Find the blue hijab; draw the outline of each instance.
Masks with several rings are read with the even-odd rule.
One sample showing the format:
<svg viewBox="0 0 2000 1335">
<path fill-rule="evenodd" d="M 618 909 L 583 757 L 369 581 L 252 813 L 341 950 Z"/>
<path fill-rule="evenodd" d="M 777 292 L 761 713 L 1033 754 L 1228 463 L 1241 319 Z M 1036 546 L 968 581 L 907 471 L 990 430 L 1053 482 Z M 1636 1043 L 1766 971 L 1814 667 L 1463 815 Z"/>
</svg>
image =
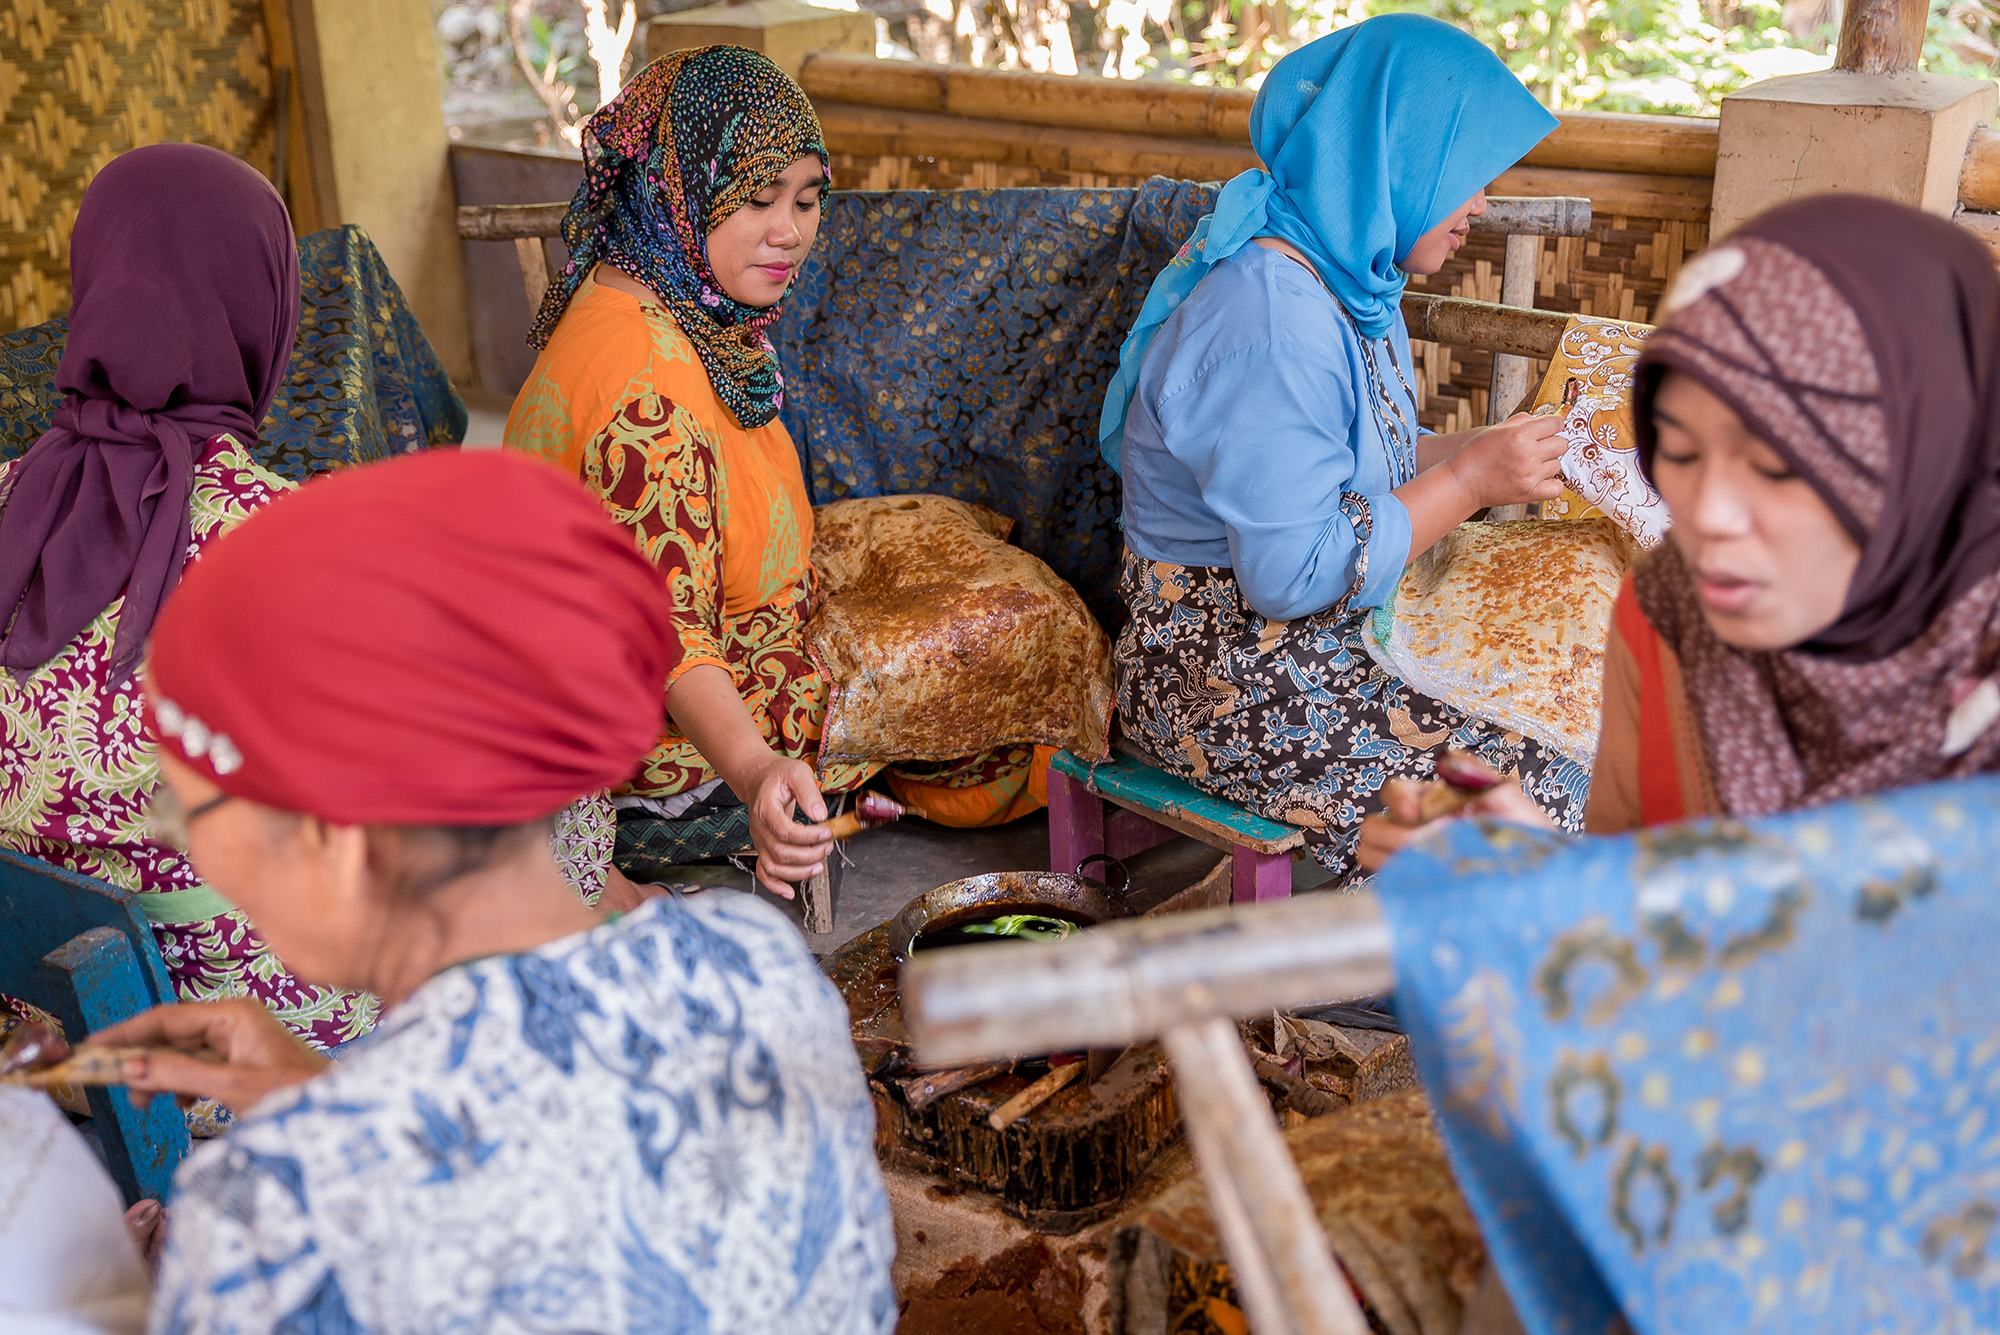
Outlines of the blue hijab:
<svg viewBox="0 0 2000 1335">
<path fill-rule="evenodd" d="M 1427 232 L 1519 159 L 1559 124 L 1490 50 L 1456 27 L 1418 14 L 1379 16 L 1312 42 L 1277 63 L 1257 96 L 1251 119 L 1251 143 L 1268 169 L 1243 172 L 1223 187 L 1214 212 L 1200 220 L 1189 241 L 1156 279 L 1123 346 L 1100 421 L 1100 453 L 1115 471 L 1119 467 L 1125 419 L 1147 349 L 1165 321 L 1210 270 L 1259 236 L 1278 236 L 1303 252 L 1367 337 L 1381 338 L 1393 327 L 1406 278 L 1395 264 Z"/>
</svg>

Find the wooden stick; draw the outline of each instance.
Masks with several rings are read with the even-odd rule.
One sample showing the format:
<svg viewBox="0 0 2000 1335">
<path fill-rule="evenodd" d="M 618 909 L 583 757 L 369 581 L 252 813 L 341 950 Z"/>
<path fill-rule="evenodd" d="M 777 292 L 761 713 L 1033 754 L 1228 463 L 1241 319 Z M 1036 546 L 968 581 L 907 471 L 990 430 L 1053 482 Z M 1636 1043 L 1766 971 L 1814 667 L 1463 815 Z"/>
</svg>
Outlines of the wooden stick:
<svg viewBox="0 0 2000 1335">
<path fill-rule="evenodd" d="M 1073 1061 L 1064 1065 L 1051 1067 L 1049 1071 L 989 1114 L 989 1124 L 995 1131 L 1002 1131 L 1050 1099 L 1082 1074 L 1086 1066 L 1085 1061 Z"/>
<path fill-rule="evenodd" d="M 903 968 L 904 1019 L 921 1059 L 936 1065 L 954 1065 L 1034 1053 L 1128 1044 L 1153 1037 L 1168 1027 L 1214 1016 L 1240 1015 L 1384 993 L 1393 984 L 1388 928 L 1371 893 L 1302 896 L 1240 912 L 1232 908 L 1109 923 L 1062 940 L 1026 946 L 1011 941 L 922 953 Z"/>
<path fill-rule="evenodd" d="M 1444 343 L 1527 357 L 1548 358 L 1556 351 L 1568 318 L 1558 313 L 1523 310 L 1498 304 L 1406 291 L 1402 301 L 1402 310 L 1411 340 Z"/>
<path fill-rule="evenodd" d="M 1581 237 L 1589 234 L 1594 216 L 1591 198 L 1566 196 L 1544 197 L 1516 197 L 1488 196 L 1486 213 L 1470 219 L 1471 230 L 1503 233 L 1512 236 L 1562 236 Z M 1503 297 L 1504 304 L 1532 307 L 1531 291 L 1521 300 Z"/>
<path fill-rule="evenodd" d="M 514 240 L 560 236 L 562 222 L 569 206 L 563 203 L 459 206 L 456 216 L 458 233 L 462 239 L 483 240 Z"/>
<path fill-rule="evenodd" d="M 1511 307 L 1532 309 L 1535 301 L 1536 274 L 1542 245 L 1540 236 L 1511 233 L 1506 238 L 1501 304 Z M 1533 362 L 1527 358 L 1502 354 L 1494 356 L 1489 393 L 1488 423 L 1504 420 L 1529 394 Z"/>
<path fill-rule="evenodd" d="M 146 1056 L 153 1050 L 142 1047 L 126 1047 L 81 1045 L 65 1060 L 50 1066 L 0 1076 L 0 1084 L 43 1089 L 56 1085 L 116 1086 L 124 1083 L 123 1066 L 127 1060 Z"/>
<path fill-rule="evenodd" d="M 950 1094 L 972 1087 L 1010 1071 L 1015 1063 L 1011 1061 L 996 1061 L 925 1073 L 901 1079 L 897 1083 L 911 1109 L 920 1111 Z"/>
<path fill-rule="evenodd" d="M 816 106 L 829 150 L 859 156 L 920 156 L 1109 175 L 1144 177 L 1157 174 L 1197 180 L 1224 180 L 1260 164 L 1255 152 L 1245 144 L 1032 125 L 822 101 Z"/>
<path fill-rule="evenodd" d="M 1231 1021 L 1218 1017 L 1168 1028 L 1161 1038 L 1175 1066 L 1177 1091 L 1191 1142 L 1253 1331 L 1303 1335 L 1366 1335 L 1369 1327 L 1330 1251 L 1316 1215 Z"/>
</svg>

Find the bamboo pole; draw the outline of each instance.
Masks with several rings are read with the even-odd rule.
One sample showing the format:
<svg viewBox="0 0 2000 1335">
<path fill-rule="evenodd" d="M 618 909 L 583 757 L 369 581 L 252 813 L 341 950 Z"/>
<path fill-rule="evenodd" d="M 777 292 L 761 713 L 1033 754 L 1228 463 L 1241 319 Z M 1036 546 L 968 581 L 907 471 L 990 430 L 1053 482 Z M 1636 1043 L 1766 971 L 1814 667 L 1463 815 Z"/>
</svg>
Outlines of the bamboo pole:
<svg viewBox="0 0 2000 1335">
<path fill-rule="evenodd" d="M 1260 164 L 1248 146 L 1161 136 L 1089 131 L 839 103 L 823 102 L 816 107 L 830 151 L 861 156 L 928 157 L 1107 175 L 1144 177 L 1157 174 L 1197 180 L 1223 180 Z"/>
<path fill-rule="evenodd" d="M 1030 125 L 1247 144 L 1253 92 L 1163 83 L 988 70 L 824 52 L 806 57 L 800 83 L 814 101 Z M 1552 169 L 1626 172 L 1695 177 L 1714 175 L 1719 134 L 1717 121 L 1685 117 L 1559 112 L 1560 127 L 1526 156 L 1525 165 Z"/>
<path fill-rule="evenodd" d="M 1707 223 L 1713 191 L 1713 178 L 1632 172 L 1616 172 L 1522 165 L 1502 173 L 1489 187 L 1494 194 L 1509 196 L 1588 196 L 1599 219 L 1627 216 Z"/>
<path fill-rule="evenodd" d="M 460 206 L 457 210 L 457 230 L 460 238 L 475 240 L 518 240 L 559 236 L 568 205 L 563 203 Z"/>
<path fill-rule="evenodd" d="M 1914 69 L 1920 56 L 1928 9 L 1927 0 L 1846 0 L 1839 33 L 1835 69 L 1865 75 L 1889 74 Z"/>
<path fill-rule="evenodd" d="M 1567 318 L 1559 313 L 1517 309 L 1509 306 L 1406 291 L 1401 306 L 1411 340 L 1437 342 L 1519 356 L 1546 359 L 1556 352 Z"/>
<path fill-rule="evenodd" d="M 1961 176 L 1959 190 L 1959 202 L 1966 209 L 2000 213 L 2000 130 L 1982 127 L 1973 132 Z"/>
<path fill-rule="evenodd" d="M 1392 985 L 1388 932 L 1372 894 L 1304 896 L 1240 913 L 1230 908 L 1113 923 L 1029 950 L 1010 942 L 923 953 L 903 968 L 904 1018 L 923 1062 L 934 1065 L 960 1065 L 1030 1053 L 1125 1046 L 1181 1025 L 1214 1017 L 1267 1012 L 1273 1008 L 1378 994 Z"/>
<path fill-rule="evenodd" d="M 1541 249 L 1541 239 L 1539 235 L 1508 234 L 1505 246 L 1501 304 L 1510 308 L 1533 309 L 1537 267 Z M 1517 355 L 1499 354 L 1494 359 L 1489 396 L 1488 423 L 1498 422 L 1511 413 L 1528 394 L 1532 365 L 1531 360 Z"/>
<path fill-rule="evenodd" d="M 1470 220 L 1471 230 L 1496 232 L 1510 236 L 1559 236 L 1580 237 L 1589 235 L 1593 217 L 1593 201 L 1587 197 L 1512 197 L 1488 195 L 1486 212 Z M 1533 304 L 1523 292 L 1523 302 L 1509 300 L 1508 304 Z"/>
</svg>

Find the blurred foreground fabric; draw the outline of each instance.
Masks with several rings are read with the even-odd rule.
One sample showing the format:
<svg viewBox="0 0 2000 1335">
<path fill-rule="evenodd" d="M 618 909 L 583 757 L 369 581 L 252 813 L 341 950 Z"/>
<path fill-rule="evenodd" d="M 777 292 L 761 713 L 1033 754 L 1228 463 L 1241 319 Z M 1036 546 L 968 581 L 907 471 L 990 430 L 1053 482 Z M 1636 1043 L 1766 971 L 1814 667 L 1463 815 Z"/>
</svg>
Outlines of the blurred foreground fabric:
<svg viewBox="0 0 2000 1335">
<path fill-rule="evenodd" d="M 463 440 L 466 408 L 373 243 L 359 226 L 348 225 L 313 233 L 299 240 L 302 310 L 289 373 L 260 432 L 254 461 L 283 477 L 301 482 L 317 473 Z M 66 317 L 0 336 L 0 463 L 18 456 L 46 429 L 60 401 L 53 382 L 67 331 Z"/>
<path fill-rule="evenodd" d="M 1592 841 L 1458 820 L 1392 862 L 1378 882 L 1395 938 L 1398 1012 L 1408 1027 L 1457 1177 L 1528 1331 L 1603 1332 L 1623 1317 L 1638 1332 L 1782 1331 L 1883 1332 L 1991 1329 L 2000 1323 L 2000 1260 L 1988 1251 L 2000 1205 L 2000 894 L 2000 779 L 1978 779 L 1749 822 L 1701 822 Z"/>
</svg>

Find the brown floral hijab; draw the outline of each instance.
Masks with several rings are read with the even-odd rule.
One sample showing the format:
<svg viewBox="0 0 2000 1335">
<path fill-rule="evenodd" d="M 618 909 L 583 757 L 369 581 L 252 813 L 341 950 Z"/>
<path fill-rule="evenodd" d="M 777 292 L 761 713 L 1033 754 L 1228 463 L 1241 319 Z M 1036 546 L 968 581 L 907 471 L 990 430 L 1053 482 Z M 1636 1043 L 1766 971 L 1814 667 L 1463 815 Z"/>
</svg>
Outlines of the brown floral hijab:
<svg viewBox="0 0 2000 1335">
<path fill-rule="evenodd" d="M 1689 374 L 1720 397 L 1817 492 L 1862 550 L 1841 617 L 1808 644 L 1774 652 L 1740 650 L 1720 640 L 1702 612 L 1689 574 L 1671 542 L 1651 555 L 1634 578 L 1641 610 L 1679 657 L 1721 801 L 1732 815 L 1755 815 L 1836 801 L 1884 789 L 2000 768 L 2000 688 L 1991 680 L 2000 656 L 2000 278 L 1981 244 L 1947 221 L 1883 200 L 1842 194 L 1800 201 L 1763 214 L 1685 269 L 1638 373 L 1636 422 L 1641 463 L 1650 471 L 1654 447 L 1651 399 L 1667 369 Z"/>
</svg>

